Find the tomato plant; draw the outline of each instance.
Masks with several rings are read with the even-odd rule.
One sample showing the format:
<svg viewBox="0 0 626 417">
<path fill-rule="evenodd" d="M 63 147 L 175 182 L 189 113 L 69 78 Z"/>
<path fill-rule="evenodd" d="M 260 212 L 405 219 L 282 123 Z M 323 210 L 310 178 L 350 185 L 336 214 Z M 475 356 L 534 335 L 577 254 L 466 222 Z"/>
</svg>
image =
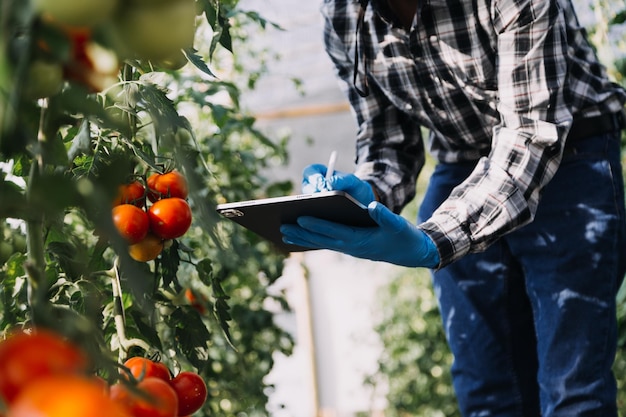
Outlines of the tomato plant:
<svg viewBox="0 0 626 417">
<path fill-rule="evenodd" d="M 165 173 L 153 173 L 147 178 L 148 194 L 150 201 L 155 202 L 162 198 L 178 197 L 184 199 L 188 197 L 188 186 L 187 181 L 181 173 L 177 171 L 172 171 Z"/>
<path fill-rule="evenodd" d="M 192 215 L 191 210 L 187 202 L 183 199 L 174 197 L 175 198 L 167 198 L 156 201 L 148 210 L 148 216 L 151 230 L 158 236 L 163 239 L 175 239 L 185 234 L 191 225 L 192 219 Z"/>
<path fill-rule="evenodd" d="M 133 417 L 177 417 L 178 403 L 178 398 L 173 388 L 165 381 L 156 377 L 147 377 L 139 382 L 136 386 L 137 393 L 128 385 L 124 383 L 117 383 L 110 387 L 110 397 L 115 401 L 123 405 L 129 410 Z"/>
<path fill-rule="evenodd" d="M 178 415 L 183 416 L 192 414 L 201 408 L 205 402 L 207 397 L 207 387 L 203 379 L 197 373 L 186 371 L 182 371 L 170 381 L 170 385 L 172 386 L 178 397 Z"/>
<path fill-rule="evenodd" d="M 273 351 L 290 352 L 292 337 L 268 319 L 273 314 L 263 308 L 267 300 L 285 300 L 267 288 L 281 276 L 283 256 L 272 251 L 269 245 L 215 216 L 215 202 L 289 193 L 289 183 L 269 184 L 261 172 L 272 161 L 285 160 L 284 142 L 263 136 L 254 125 L 254 118 L 240 109 L 239 79 L 214 76 L 214 68 L 225 74 L 242 74 L 233 49 L 244 41 L 243 22 L 266 24 L 260 17 L 241 11 L 235 2 L 200 0 L 118 2 L 112 13 L 93 5 L 98 17 L 83 16 L 78 24 L 43 6 L 45 0 L 3 2 L 0 44 L 0 189 L 1 260 L 0 267 L 0 337 L 13 328 L 54 329 L 64 340 L 78 341 L 90 365 L 80 373 L 97 373 L 100 386 L 121 382 L 120 368 L 128 358 L 159 353 L 173 370 L 195 371 L 212 387 L 211 395 L 196 415 L 233 415 L 263 412 L 267 398 L 264 376 L 273 366 Z M 119 198 L 119 186 L 131 178 L 146 186 L 146 174 L 163 170 L 163 165 L 187 179 L 187 196 L 180 198 L 184 223 L 163 222 L 172 232 L 159 237 L 150 229 L 141 241 L 133 224 L 113 221 L 113 211 L 147 212 L 151 204 L 136 194 Z M 203 295 L 207 314 L 199 315 L 183 298 L 184 289 L 191 287 Z M 165 208 L 176 192 L 170 187 L 153 206 Z M 178 3 L 178 9 L 154 20 L 154 16 L 168 9 L 164 3 Z M 154 23 L 149 27 L 124 23 L 123 31 L 118 30 L 125 20 Z M 51 64 L 49 75 L 35 70 L 40 63 Z M 64 0 L 44 6 L 59 7 L 69 4 Z M 196 28 L 211 36 L 193 37 Z M 189 229 L 192 209 L 197 228 Z M 55 357 L 34 352 L 43 361 Z M 51 88 L 29 90 L 49 82 Z M 188 63 L 180 73 L 170 69 Z M 160 42 L 156 35 L 177 41 Z M 170 211 L 170 221 L 182 217 Z M 154 43 L 145 46 L 131 38 Z M 80 4 L 71 12 L 85 11 Z M 100 415 L 96 412 L 84 411 L 84 415 Z"/>
<path fill-rule="evenodd" d="M 148 215 L 145 211 L 132 204 L 122 204 L 115 206 L 112 210 L 113 222 L 119 233 L 119 234 L 131 244 L 139 243 L 141 241 L 145 238 L 149 230 L 150 225 Z"/>
</svg>

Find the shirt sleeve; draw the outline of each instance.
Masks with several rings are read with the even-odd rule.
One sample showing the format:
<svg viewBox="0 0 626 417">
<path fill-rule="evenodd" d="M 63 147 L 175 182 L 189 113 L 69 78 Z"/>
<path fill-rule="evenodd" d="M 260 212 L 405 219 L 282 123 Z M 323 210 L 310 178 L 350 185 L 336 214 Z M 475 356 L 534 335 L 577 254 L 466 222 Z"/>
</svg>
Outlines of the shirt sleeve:
<svg viewBox="0 0 626 417">
<path fill-rule="evenodd" d="M 324 41 L 327 53 L 334 64 L 341 88 L 349 99 L 357 124 L 356 151 L 356 168 L 355 175 L 373 185 L 380 201 L 397 214 L 414 198 L 417 177 L 424 164 L 425 154 L 420 127 L 408 114 L 400 111 L 394 106 L 374 83 L 370 83 L 370 95 L 361 98 L 353 84 L 354 50 L 356 29 L 352 19 L 347 18 L 350 12 L 349 7 L 355 7 L 358 2 L 343 2 L 340 6 L 334 2 L 327 2 L 322 9 L 324 20 Z M 324 7 L 346 8 L 343 10 L 325 11 Z"/>
<path fill-rule="evenodd" d="M 481 251 L 505 234 L 533 220 L 542 190 L 554 175 L 560 162 L 564 141 L 572 119 L 571 112 L 565 102 L 563 90 L 567 79 L 567 56 L 566 25 L 557 0 L 501 0 L 494 3 L 492 18 L 497 35 L 498 65 L 497 74 L 499 97 L 498 110 L 501 122 L 493 130 L 492 149 L 488 157 L 482 158 L 469 178 L 454 190 L 450 196 L 421 227 L 435 242 L 440 253 L 440 268 L 471 252 Z"/>
</svg>

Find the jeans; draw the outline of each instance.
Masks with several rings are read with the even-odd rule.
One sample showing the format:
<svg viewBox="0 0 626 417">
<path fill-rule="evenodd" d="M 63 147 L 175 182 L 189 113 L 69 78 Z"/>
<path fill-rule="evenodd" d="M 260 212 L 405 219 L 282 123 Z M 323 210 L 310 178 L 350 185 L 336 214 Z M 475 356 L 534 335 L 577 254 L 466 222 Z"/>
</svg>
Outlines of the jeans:
<svg viewBox="0 0 626 417">
<path fill-rule="evenodd" d="M 561 165 L 552 181 L 546 186 L 533 222 L 504 236 L 482 253 L 471 254 L 433 274 L 433 285 L 438 301 L 447 339 L 455 359 L 451 371 L 462 415 L 466 417 L 501 416 L 581 417 L 585 416 L 616 417 L 616 382 L 611 370 L 616 351 L 616 295 L 625 272 L 626 249 L 623 186 L 618 132 L 587 138 L 567 148 Z M 427 219 L 453 188 L 468 176 L 474 167 L 473 163 L 440 164 L 436 167 L 419 212 L 419 221 Z"/>
</svg>

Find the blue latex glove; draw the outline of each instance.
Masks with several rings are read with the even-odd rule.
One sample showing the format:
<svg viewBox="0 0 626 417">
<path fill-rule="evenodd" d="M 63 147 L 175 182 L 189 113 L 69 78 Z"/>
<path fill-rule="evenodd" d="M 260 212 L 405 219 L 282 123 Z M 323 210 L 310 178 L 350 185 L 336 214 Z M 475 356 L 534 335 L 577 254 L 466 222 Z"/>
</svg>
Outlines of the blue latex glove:
<svg viewBox="0 0 626 417">
<path fill-rule="evenodd" d="M 302 192 L 306 194 L 332 190 L 345 191 L 365 206 L 376 199 L 370 184 L 351 174 L 336 171 L 327 182 L 325 178 L 327 167 L 322 164 L 314 164 L 306 167 L 303 172 L 302 188 Z"/>
<path fill-rule="evenodd" d="M 380 227 L 370 227 L 362 228 L 348 226 L 308 216 L 302 216 L 297 219 L 297 225 L 291 224 L 285 224 L 281 226 L 284 242 L 314 249 L 329 249 L 360 258 L 387 262 L 403 266 L 435 268 L 439 263 L 440 259 L 436 246 L 426 234 L 401 216 L 395 214 L 382 204 L 374 201 L 368 205 L 369 214 Z"/>
</svg>

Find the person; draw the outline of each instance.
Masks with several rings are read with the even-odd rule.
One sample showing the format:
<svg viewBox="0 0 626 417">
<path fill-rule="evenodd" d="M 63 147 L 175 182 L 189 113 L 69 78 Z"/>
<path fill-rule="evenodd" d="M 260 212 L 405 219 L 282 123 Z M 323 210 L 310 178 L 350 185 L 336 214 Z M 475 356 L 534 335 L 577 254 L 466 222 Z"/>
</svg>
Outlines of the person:
<svg viewBox="0 0 626 417">
<path fill-rule="evenodd" d="M 323 0 L 324 43 L 357 121 L 355 172 L 336 172 L 325 181 L 326 166 L 313 163 L 303 170 L 303 192 L 345 190 L 363 204 L 380 227 L 356 228 L 303 216 L 293 225 L 282 225 L 283 241 L 316 249 L 330 249 L 361 258 L 407 266 L 430 268 L 447 340 L 454 357 L 451 373 L 462 416 L 617 416 L 616 382 L 611 370 L 617 346 L 616 295 L 626 269 L 626 230 L 620 147 L 626 91 L 608 79 L 569 0 Z M 426 161 L 421 129 L 428 133 L 428 148 L 436 163 L 420 207 L 416 225 L 399 214 L 416 195 L 416 180 Z"/>
</svg>

